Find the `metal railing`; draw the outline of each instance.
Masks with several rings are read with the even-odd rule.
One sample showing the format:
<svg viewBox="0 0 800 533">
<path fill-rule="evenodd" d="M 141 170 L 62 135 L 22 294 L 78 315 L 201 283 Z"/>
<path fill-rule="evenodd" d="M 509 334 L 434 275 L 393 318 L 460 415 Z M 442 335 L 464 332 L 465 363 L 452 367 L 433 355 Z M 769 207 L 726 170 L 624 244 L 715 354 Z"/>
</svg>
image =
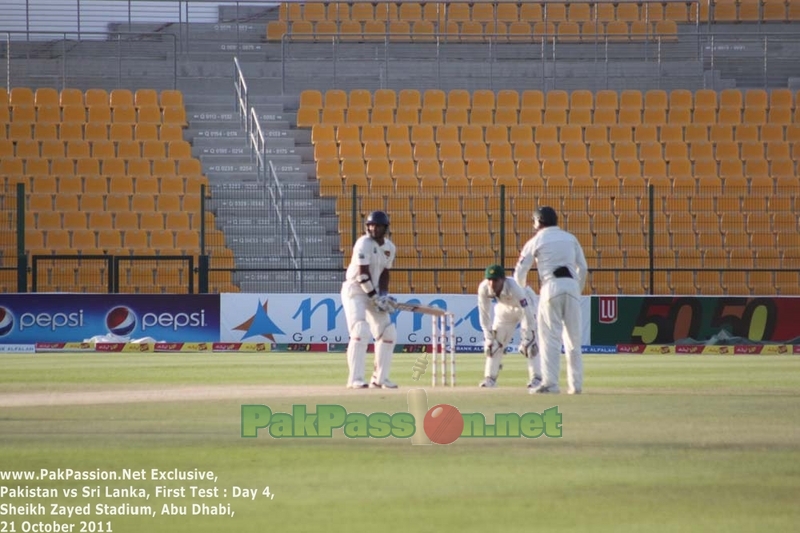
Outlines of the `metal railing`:
<svg viewBox="0 0 800 533">
<path fill-rule="evenodd" d="M 503 34 L 486 34 L 487 41 L 471 43 L 455 42 L 444 34 L 433 33 L 429 42 L 399 42 L 389 35 L 377 42 L 351 43 L 341 34 L 324 34 L 324 40 L 313 43 L 286 34 L 281 42 L 282 86 L 284 93 L 299 92 L 303 87 L 324 89 L 333 88 L 402 89 L 410 86 L 448 89 L 461 87 L 468 83 L 470 88 L 501 89 L 517 86 L 544 90 L 563 89 L 687 88 L 720 90 L 734 86 L 757 88 L 786 86 L 789 78 L 800 75 L 795 59 L 800 52 L 800 35 L 776 33 L 746 34 L 717 34 L 704 31 L 674 35 L 649 34 L 646 39 L 636 43 L 621 43 L 612 35 L 598 34 L 591 41 L 563 42 L 563 36 L 549 34 L 537 36 L 524 43 L 513 42 L 499 43 L 494 40 L 508 37 Z M 308 71 L 314 69 L 315 76 L 308 79 Z"/>
<path fill-rule="evenodd" d="M 42 40 L 41 32 L 56 31 L 78 34 L 82 40 L 96 38 L 93 34 L 109 31 L 138 32 L 157 32 L 161 35 L 174 35 L 182 53 L 189 53 L 201 44 L 208 44 L 203 54 L 231 54 L 240 51 L 257 51 L 261 49 L 259 37 L 265 34 L 264 23 L 254 21 L 262 18 L 277 10 L 276 5 L 257 0 L 77 0 L 54 2 L 50 0 L 26 0 L 0 3 L 0 31 L 10 27 L 20 32 L 18 39 L 29 41 Z M 217 34 L 232 33 L 232 41 L 219 42 Z"/>
<path fill-rule="evenodd" d="M 290 259 L 293 266 L 296 270 L 295 280 L 297 284 L 297 288 L 298 292 L 304 292 L 304 278 L 303 271 L 304 267 L 303 260 L 303 250 L 291 215 L 287 215 L 287 222 L 289 237 L 286 242 Z"/>
<path fill-rule="evenodd" d="M 7 31 L 0 34 L 4 36 L 6 60 L 3 64 L 7 89 L 17 84 L 20 79 L 27 85 L 42 87 L 68 88 L 89 83 L 98 87 L 177 89 L 178 67 L 178 47 L 177 36 L 157 33 L 99 32 L 35 32 Z M 31 43 L 19 38 L 25 36 L 39 37 L 36 42 Z"/>
<path fill-rule="evenodd" d="M 267 140 L 265 136 L 255 107 L 249 107 L 249 96 L 246 80 L 237 57 L 234 59 L 234 83 L 236 95 L 236 105 L 240 118 L 244 125 L 251 149 L 251 156 L 256 162 L 258 181 L 264 186 L 278 221 L 279 233 L 280 238 L 285 241 L 290 251 L 290 255 L 293 259 L 299 251 L 302 256 L 302 247 L 290 219 L 285 211 L 285 194 L 283 185 L 279 178 L 272 162 L 266 155 Z"/>
<path fill-rule="evenodd" d="M 250 108 L 249 103 L 249 95 L 245 78 L 237 57 L 234 57 L 234 87 L 236 95 L 235 102 L 235 108 L 239 115 L 241 124 L 245 129 L 246 133 L 250 134 L 249 112 Z"/>
<path fill-rule="evenodd" d="M 559 214 L 559 225 L 576 235 L 583 246 L 589 262 L 591 287 L 620 286 L 623 294 L 691 294 L 711 292 L 745 296 L 753 286 L 754 294 L 795 294 L 797 285 L 787 286 L 800 269 L 800 231 L 796 214 L 800 199 L 797 192 L 783 189 L 729 186 L 715 190 L 687 190 L 680 187 L 635 185 L 620 188 L 567 186 L 491 187 L 447 187 L 435 190 L 348 186 L 338 197 L 338 242 L 346 255 L 363 229 L 363 218 L 374 209 L 387 210 L 392 220 L 391 237 L 398 250 L 393 272 L 393 290 L 419 292 L 419 280 L 434 280 L 442 292 L 473 291 L 488 264 L 501 263 L 512 269 L 521 248 L 532 235 L 530 214 L 536 205 L 552 205 Z M 258 291 L 265 286 L 275 292 L 314 291 L 313 280 L 341 278 L 342 264 L 319 269 L 318 252 L 293 249 L 290 260 L 236 269 L 264 285 L 244 284 L 242 290 Z M 262 246 L 238 247 L 237 259 L 262 258 L 268 250 Z M 310 215 L 297 209 L 287 216 L 291 232 L 300 235 L 295 219 Z M 286 248 L 276 243 L 269 250 L 279 251 Z M 326 290 L 336 290 L 333 281 Z"/>
</svg>

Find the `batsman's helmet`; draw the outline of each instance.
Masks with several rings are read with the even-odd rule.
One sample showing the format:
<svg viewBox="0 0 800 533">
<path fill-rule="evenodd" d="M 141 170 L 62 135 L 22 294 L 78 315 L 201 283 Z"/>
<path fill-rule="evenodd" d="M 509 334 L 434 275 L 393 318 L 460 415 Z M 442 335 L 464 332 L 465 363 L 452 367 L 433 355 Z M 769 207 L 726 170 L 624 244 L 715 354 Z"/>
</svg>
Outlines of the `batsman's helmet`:
<svg viewBox="0 0 800 533">
<path fill-rule="evenodd" d="M 365 225 L 380 225 L 389 226 L 389 217 L 385 212 L 381 211 L 372 211 L 368 216 L 365 222 Z"/>
<path fill-rule="evenodd" d="M 558 226 L 558 218 L 554 209 L 549 206 L 542 206 L 535 209 L 532 218 L 538 227 L 543 227 Z"/>
</svg>

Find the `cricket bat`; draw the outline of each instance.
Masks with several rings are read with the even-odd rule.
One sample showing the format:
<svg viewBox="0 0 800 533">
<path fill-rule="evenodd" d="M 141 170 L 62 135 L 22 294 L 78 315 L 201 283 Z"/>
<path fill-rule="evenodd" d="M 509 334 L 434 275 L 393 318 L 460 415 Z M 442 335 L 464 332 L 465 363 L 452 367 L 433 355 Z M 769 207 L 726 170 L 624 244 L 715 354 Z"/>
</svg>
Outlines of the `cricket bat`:
<svg viewBox="0 0 800 533">
<path fill-rule="evenodd" d="M 424 314 L 429 315 L 441 316 L 445 315 L 448 311 L 436 307 L 419 304 L 406 303 L 402 302 L 397 302 L 395 305 L 396 309 L 406 311 Z"/>
</svg>

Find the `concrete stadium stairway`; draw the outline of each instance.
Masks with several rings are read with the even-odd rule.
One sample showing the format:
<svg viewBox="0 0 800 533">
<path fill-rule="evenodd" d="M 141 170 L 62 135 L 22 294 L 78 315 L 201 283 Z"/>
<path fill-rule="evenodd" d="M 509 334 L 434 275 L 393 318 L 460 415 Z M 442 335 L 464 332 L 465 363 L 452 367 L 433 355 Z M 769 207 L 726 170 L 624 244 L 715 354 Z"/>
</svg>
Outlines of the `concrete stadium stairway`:
<svg viewBox="0 0 800 533">
<path fill-rule="evenodd" d="M 333 203 L 318 197 L 318 184 L 313 177 L 314 165 L 310 146 L 298 148 L 295 143 L 310 143 L 309 132 L 290 128 L 295 122 L 295 112 L 287 113 L 280 97 L 261 97 L 263 103 L 255 105 L 266 141 L 266 156 L 272 163 L 282 191 L 274 199 L 263 182 L 259 182 L 256 161 L 251 151 L 250 142 L 233 103 L 223 103 L 224 97 L 208 95 L 187 95 L 187 118 L 189 126 L 184 135 L 192 143 L 194 155 L 200 159 L 208 179 L 212 198 L 207 207 L 216 215 L 216 226 L 224 232 L 227 247 L 234 251 L 236 269 L 244 269 L 234 274 L 234 282 L 245 292 L 298 292 L 337 291 L 341 282 L 342 258 Z M 302 256 L 293 260 L 288 242 L 295 237 L 300 246 Z M 332 269 L 328 272 L 314 271 L 300 273 L 284 270 L 293 268 Z M 287 230 L 286 215 L 293 220 L 294 235 Z"/>
</svg>

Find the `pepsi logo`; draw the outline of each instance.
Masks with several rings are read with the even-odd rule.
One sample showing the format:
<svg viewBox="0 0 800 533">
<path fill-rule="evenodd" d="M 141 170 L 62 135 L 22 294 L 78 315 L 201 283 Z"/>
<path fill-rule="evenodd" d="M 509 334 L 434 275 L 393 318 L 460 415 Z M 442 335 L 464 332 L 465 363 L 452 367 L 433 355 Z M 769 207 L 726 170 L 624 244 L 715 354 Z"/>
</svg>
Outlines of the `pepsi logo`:
<svg viewBox="0 0 800 533">
<path fill-rule="evenodd" d="M 135 330 L 138 321 L 134 312 L 129 308 L 125 306 L 118 306 L 111 309 L 106 316 L 106 326 L 109 332 L 118 336 L 129 336 Z"/>
<path fill-rule="evenodd" d="M 14 316 L 10 310 L 4 307 L 0 306 L 0 337 L 6 336 L 13 331 L 15 323 L 15 319 Z"/>
</svg>

